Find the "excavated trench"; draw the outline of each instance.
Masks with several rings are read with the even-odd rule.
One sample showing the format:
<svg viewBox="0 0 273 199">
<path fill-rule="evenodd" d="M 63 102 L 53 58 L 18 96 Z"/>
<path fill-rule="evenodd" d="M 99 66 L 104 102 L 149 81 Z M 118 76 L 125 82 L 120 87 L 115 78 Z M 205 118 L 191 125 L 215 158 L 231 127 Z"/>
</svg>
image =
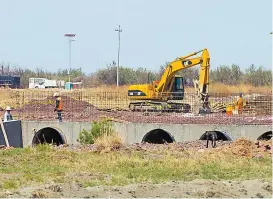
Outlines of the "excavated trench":
<svg viewBox="0 0 273 199">
<path fill-rule="evenodd" d="M 151 131 L 146 134 L 143 139 L 142 142 L 145 142 L 153 144 L 160 144 L 169 143 L 173 143 L 174 141 L 173 137 L 167 132 L 161 129 L 155 129 Z"/>
<path fill-rule="evenodd" d="M 66 144 L 66 143 L 65 139 L 60 131 L 54 128 L 50 127 L 45 127 L 47 128 L 43 128 L 36 132 L 33 138 L 32 145 L 34 146 L 38 144 L 42 144 L 46 143 L 55 145 L 60 146 L 58 145 Z"/>
</svg>

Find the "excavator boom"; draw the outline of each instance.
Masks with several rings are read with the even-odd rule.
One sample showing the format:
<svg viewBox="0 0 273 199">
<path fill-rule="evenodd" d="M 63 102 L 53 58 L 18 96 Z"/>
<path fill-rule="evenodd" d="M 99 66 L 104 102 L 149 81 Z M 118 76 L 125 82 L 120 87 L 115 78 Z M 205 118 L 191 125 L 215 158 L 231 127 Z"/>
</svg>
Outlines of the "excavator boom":
<svg viewBox="0 0 273 199">
<path fill-rule="evenodd" d="M 158 92 L 165 92 L 170 91 L 166 87 L 170 82 L 177 72 L 200 64 L 201 65 L 199 79 L 199 84 L 200 84 L 199 88 L 200 92 L 206 94 L 207 92 L 207 87 L 209 79 L 209 74 L 210 60 L 209 53 L 207 49 L 203 49 L 203 50 L 196 52 L 193 53 L 183 57 L 178 58 L 174 61 L 169 64 L 168 65 L 163 74 L 161 79 L 156 88 L 157 93 Z M 201 52 L 202 52 L 202 56 L 200 57 L 191 58 L 191 57 L 196 55 Z"/>
</svg>

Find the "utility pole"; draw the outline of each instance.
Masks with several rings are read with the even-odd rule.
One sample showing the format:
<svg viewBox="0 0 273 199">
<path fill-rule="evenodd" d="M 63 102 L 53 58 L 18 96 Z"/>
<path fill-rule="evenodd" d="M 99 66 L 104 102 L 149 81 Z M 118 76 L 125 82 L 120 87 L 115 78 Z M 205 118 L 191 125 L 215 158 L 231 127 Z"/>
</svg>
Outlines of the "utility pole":
<svg viewBox="0 0 273 199">
<path fill-rule="evenodd" d="M 115 31 L 118 31 L 119 47 L 118 45 L 118 58 L 117 73 L 117 88 L 119 85 L 119 63 L 120 49 L 120 34 L 122 31 L 122 29 L 120 29 L 120 24 L 118 29 L 115 29 Z"/>
<path fill-rule="evenodd" d="M 69 82 L 71 82 L 70 74 L 71 68 L 71 42 L 74 41 L 76 41 L 71 39 L 73 36 L 74 38 L 76 34 L 65 34 L 64 36 L 69 38 L 69 68 L 68 72 L 69 78 Z"/>
</svg>

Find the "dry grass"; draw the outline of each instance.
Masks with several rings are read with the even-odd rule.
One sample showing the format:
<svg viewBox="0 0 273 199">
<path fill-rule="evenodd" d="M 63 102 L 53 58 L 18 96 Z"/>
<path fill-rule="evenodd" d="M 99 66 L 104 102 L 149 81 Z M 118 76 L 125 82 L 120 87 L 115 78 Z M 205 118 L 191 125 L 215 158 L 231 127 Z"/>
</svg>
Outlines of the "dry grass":
<svg viewBox="0 0 273 199">
<path fill-rule="evenodd" d="M 6 106 L 9 106 L 13 108 L 14 107 L 20 107 L 20 104 L 21 106 L 23 102 L 24 101 L 20 100 L 20 94 L 22 93 L 18 92 L 17 92 L 11 89 L 0 89 L 0 94 L 1 92 L 0 99 L 0 110 L 6 108 Z"/>
<path fill-rule="evenodd" d="M 92 88 L 88 88 L 82 89 L 85 91 L 89 93 L 89 92 L 93 93 L 94 92 L 105 92 L 120 93 L 127 93 L 128 87 L 129 86 L 121 86 L 117 87 L 116 85 L 101 85 L 100 87 Z"/>
<path fill-rule="evenodd" d="M 213 83 L 215 84 L 211 84 L 209 90 L 210 88 L 209 92 L 214 93 L 228 93 L 226 94 L 233 93 L 237 93 L 241 92 L 246 93 L 261 93 L 265 94 L 272 93 L 272 87 L 262 86 L 264 87 L 253 87 L 255 86 L 241 84 L 232 86 L 221 84 L 217 84 Z"/>
<path fill-rule="evenodd" d="M 221 94 L 221 96 L 226 96 L 230 94 L 237 94 L 241 92 L 246 93 L 260 93 L 265 94 L 272 93 L 272 87 L 266 86 L 259 87 L 255 87 L 250 85 L 241 84 L 237 85 L 227 85 L 220 83 L 211 83 L 209 86 L 209 93 L 216 94 Z M 194 92 L 194 88 L 186 88 L 186 92 Z"/>
<path fill-rule="evenodd" d="M 165 182 L 173 180 L 178 181 L 187 181 L 195 179 L 234 180 L 261 179 L 270 180 L 272 177 L 272 162 L 271 157 L 256 158 L 252 158 L 244 156 L 232 156 L 228 154 L 217 154 L 202 153 L 194 151 L 176 150 L 161 150 L 157 149 L 150 151 L 124 150 L 116 151 L 112 151 L 102 154 L 95 152 L 80 150 L 82 151 L 74 151 L 63 149 L 55 149 L 46 145 L 31 148 L 0 150 L 0 191 L 4 189 L 13 189 L 22 186 L 30 186 L 52 182 L 61 183 L 65 182 L 70 183 L 75 181 L 86 186 L 103 185 L 125 185 L 125 184 L 146 182 L 155 183 Z M 110 146 L 108 141 L 103 141 L 103 146 Z"/>
<path fill-rule="evenodd" d="M 228 94 L 235 93 L 243 92 L 244 93 L 271 93 L 272 91 L 272 86 L 263 86 L 257 87 L 249 85 L 242 84 L 234 85 L 226 85 L 222 83 L 211 83 L 209 87 L 209 92 L 214 93 Z M 95 88 L 90 88 L 84 89 L 84 91 L 89 92 L 105 92 L 122 93 L 126 93 L 127 95 L 128 87 L 130 86 L 121 86 L 117 88 L 116 86 L 110 86 L 102 85 L 102 86 Z M 192 87 L 186 87 L 185 90 L 187 92 L 194 92 L 194 88 Z"/>
<path fill-rule="evenodd" d="M 111 133 L 113 134 L 102 134 L 102 136 L 98 137 L 95 141 L 95 146 L 96 146 L 98 151 L 105 152 L 107 152 L 115 150 L 121 148 L 122 144 L 123 146 L 123 141 L 121 137 L 116 133 Z"/>
</svg>

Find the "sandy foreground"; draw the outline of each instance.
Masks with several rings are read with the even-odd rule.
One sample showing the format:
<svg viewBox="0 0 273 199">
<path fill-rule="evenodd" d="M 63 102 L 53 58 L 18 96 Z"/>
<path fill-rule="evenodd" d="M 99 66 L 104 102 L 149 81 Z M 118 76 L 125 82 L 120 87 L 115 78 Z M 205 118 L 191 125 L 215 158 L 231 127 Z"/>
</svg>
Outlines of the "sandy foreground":
<svg viewBox="0 0 273 199">
<path fill-rule="evenodd" d="M 10 198 L 17 197 L 62 197 L 71 198 L 75 197 L 86 198 L 103 198 L 107 197 L 118 198 L 137 198 L 158 197 L 162 198 L 171 197 L 180 197 L 184 198 L 188 197 L 217 198 L 228 197 L 251 198 L 272 198 L 272 183 L 261 180 L 231 181 L 196 180 L 188 182 L 179 182 L 173 181 L 160 184 L 133 184 L 125 186 L 102 186 L 88 187 L 84 188 L 81 184 L 47 184 L 35 187 L 28 187 L 20 189 L 16 191 L 8 191 L 0 193 L 0 197 L 6 197 Z"/>
</svg>

